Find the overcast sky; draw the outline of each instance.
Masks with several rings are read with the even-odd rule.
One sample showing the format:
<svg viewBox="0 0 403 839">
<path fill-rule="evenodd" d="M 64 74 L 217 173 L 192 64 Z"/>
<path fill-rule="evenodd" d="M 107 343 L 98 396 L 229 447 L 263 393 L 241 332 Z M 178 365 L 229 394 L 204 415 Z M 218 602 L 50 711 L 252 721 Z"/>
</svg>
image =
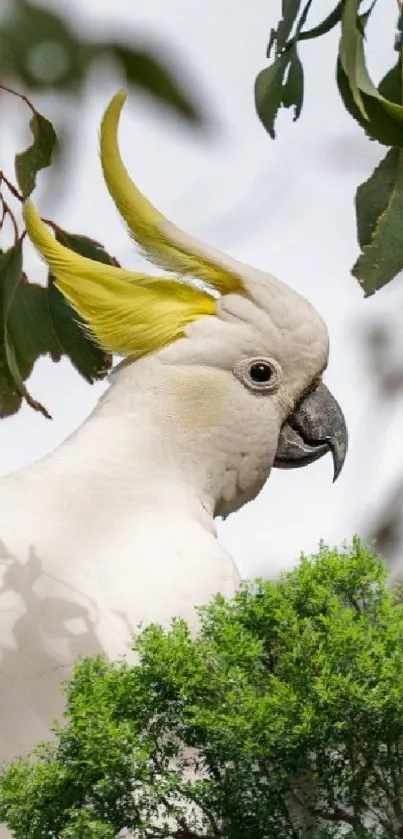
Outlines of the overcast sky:
<svg viewBox="0 0 403 839">
<path fill-rule="evenodd" d="M 197 4 L 184 0 L 114 0 L 113 4 L 94 0 L 53 0 L 44 5 L 60 10 L 80 29 L 108 38 L 112 31 L 131 42 L 150 41 L 166 49 L 183 82 L 196 92 L 213 119 L 215 128 L 205 135 L 194 132 L 139 96 L 132 95 L 122 118 L 121 141 L 122 153 L 138 185 L 163 212 L 188 231 L 247 262 L 275 274 L 308 297 L 316 305 L 328 323 L 331 339 L 331 358 L 326 381 L 344 408 L 350 431 L 350 451 L 343 474 L 335 486 L 331 483 L 332 465 L 329 458 L 298 472 L 274 472 L 259 498 L 219 526 L 221 538 L 236 559 L 244 575 L 274 575 L 278 569 L 292 566 L 300 551 L 314 550 L 320 538 L 338 543 L 362 527 L 365 516 L 385 497 L 401 469 L 395 446 L 401 447 L 401 404 L 385 410 L 373 388 L 361 341 L 370 324 L 388 311 L 400 330 L 402 303 L 401 279 L 375 297 L 365 300 L 349 270 L 357 255 L 353 199 L 356 186 L 368 177 L 385 150 L 366 138 L 344 111 L 333 80 L 338 37 L 332 33 L 302 49 L 306 71 L 306 99 L 302 119 L 293 125 L 289 111 L 279 122 L 276 142 L 265 133 L 254 111 L 253 85 L 256 74 L 263 66 L 270 27 L 277 22 L 280 3 L 266 0 L 248 3 L 237 0 L 205 0 Z M 80 149 L 75 151 L 74 172 L 53 218 L 62 226 L 101 239 L 125 266 L 137 267 L 141 262 L 128 240 L 102 182 L 97 152 L 99 120 L 107 102 L 123 82 L 113 68 L 107 77 L 93 77 L 87 85 L 84 106 L 77 114 L 81 135 Z M 0 469 L 3 474 L 31 462 L 54 448 L 84 419 L 96 402 L 105 385 L 87 386 L 66 362 L 55 366 L 45 359 L 38 364 L 30 381 L 31 392 L 47 405 L 54 418 L 51 423 L 25 406 L 17 416 L 0 423 Z M 376 80 L 391 64 L 396 8 L 395 0 L 383 0 L 370 30 L 370 68 Z M 11 172 L 13 152 L 22 145 L 21 120 L 14 105 L 0 151 Z M 312 22 L 325 15 L 334 3 L 314 2 Z M 46 191 L 38 190 L 36 201 L 42 213 L 50 212 Z M 43 269 L 33 255 L 30 261 L 30 277 L 43 277 Z M 36 100 L 45 111 L 46 100 Z"/>
</svg>

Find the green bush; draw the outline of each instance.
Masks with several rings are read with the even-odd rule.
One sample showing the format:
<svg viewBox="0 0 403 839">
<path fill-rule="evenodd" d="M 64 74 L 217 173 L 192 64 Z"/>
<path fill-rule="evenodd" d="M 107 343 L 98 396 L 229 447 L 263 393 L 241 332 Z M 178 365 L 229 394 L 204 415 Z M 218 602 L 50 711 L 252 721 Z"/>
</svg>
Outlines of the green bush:
<svg viewBox="0 0 403 839">
<path fill-rule="evenodd" d="M 123 662 L 110 664 L 101 658 L 83 660 L 65 687 L 67 706 L 65 727 L 56 729 L 56 743 L 41 745 L 30 759 L 19 761 L 4 771 L 1 784 L 0 814 L 18 839 L 114 839 L 125 827 L 135 839 L 221 837 L 228 839 L 299 839 L 303 837 L 397 837 L 403 835 L 403 613 L 397 592 L 386 585 L 387 569 L 382 560 L 357 540 L 339 552 L 322 545 L 315 557 L 302 557 L 297 568 L 274 583 L 259 581 L 244 585 L 232 603 L 220 597 L 201 610 L 201 632 L 193 639 L 184 620 L 174 620 L 169 631 L 152 624 L 134 639 L 140 662 L 136 667 Z"/>
</svg>

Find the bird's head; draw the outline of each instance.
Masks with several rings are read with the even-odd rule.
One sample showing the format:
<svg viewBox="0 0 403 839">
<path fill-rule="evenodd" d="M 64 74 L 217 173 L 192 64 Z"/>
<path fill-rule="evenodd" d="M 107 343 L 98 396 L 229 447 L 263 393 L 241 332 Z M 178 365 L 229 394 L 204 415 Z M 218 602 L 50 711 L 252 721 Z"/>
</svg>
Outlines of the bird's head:
<svg viewBox="0 0 403 839">
<path fill-rule="evenodd" d="M 24 209 L 28 234 L 54 275 L 56 284 L 87 325 L 89 330 L 101 346 L 134 362 L 156 356 L 164 367 L 168 414 L 176 419 L 178 430 L 197 439 L 214 438 L 215 455 L 220 465 L 218 472 L 221 484 L 215 512 L 226 515 L 256 495 L 268 477 L 271 467 L 292 468 L 306 465 L 331 452 L 334 465 L 334 480 L 339 475 L 347 452 L 347 431 L 342 411 L 321 379 L 328 362 L 328 331 L 321 317 L 307 300 L 273 276 L 243 264 L 182 232 L 150 204 L 131 180 L 120 156 L 117 140 L 118 123 L 126 94 L 121 91 L 111 100 L 101 124 L 101 162 L 107 187 L 132 236 L 148 259 L 172 274 L 168 276 L 149 276 L 84 258 L 57 242 L 28 200 Z"/>
</svg>

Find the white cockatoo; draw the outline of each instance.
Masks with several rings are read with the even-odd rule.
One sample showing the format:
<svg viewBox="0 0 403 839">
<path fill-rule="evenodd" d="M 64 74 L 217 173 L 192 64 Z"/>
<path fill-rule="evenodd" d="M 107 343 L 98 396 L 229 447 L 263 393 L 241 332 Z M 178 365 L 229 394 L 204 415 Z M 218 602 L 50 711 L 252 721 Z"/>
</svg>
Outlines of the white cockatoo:
<svg viewBox="0 0 403 839">
<path fill-rule="evenodd" d="M 230 556 L 218 542 L 214 517 L 230 514 L 258 495 L 273 467 L 302 466 L 331 451 L 337 478 L 346 454 L 347 434 L 342 412 L 321 379 L 328 363 L 328 334 L 326 324 L 309 302 L 274 277 L 241 263 L 183 233 L 154 208 L 131 181 L 118 152 L 117 130 L 125 92 L 114 97 L 105 113 L 101 129 L 101 159 L 106 185 L 132 236 L 151 261 L 171 273 L 169 277 L 144 275 L 84 258 L 58 243 L 29 201 L 24 208 L 29 237 L 53 273 L 57 285 L 102 347 L 125 358 L 111 376 L 110 387 L 86 422 L 52 454 L 25 469 L 6 477 L 0 484 L 0 541 L 3 576 L 0 612 L 0 761 L 9 761 L 49 736 L 49 725 L 63 707 L 59 687 L 78 657 L 103 651 L 112 658 L 130 652 L 130 637 L 141 621 L 166 623 L 179 614 L 197 628 L 195 608 L 219 592 L 232 597 L 240 580 Z"/>
</svg>

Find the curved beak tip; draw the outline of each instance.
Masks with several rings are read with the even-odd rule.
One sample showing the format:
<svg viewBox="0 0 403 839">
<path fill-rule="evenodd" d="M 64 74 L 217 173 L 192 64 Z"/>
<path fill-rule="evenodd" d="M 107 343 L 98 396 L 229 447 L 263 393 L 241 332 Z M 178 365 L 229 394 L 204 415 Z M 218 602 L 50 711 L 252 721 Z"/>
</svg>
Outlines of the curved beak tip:
<svg viewBox="0 0 403 839">
<path fill-rule="evenodd" d="M 344 465 L 345 460 L 347 453 L 348 445 L 347 432 L 346 428 L 346 433 L 343 441 L 339 440 L 329 440 L 329 447 L 332 455 L 334 468 L 333 475 L 333 482 L 334 484 L 341 472 Z"/>
<path fill-rule="evenodd" d="M 280 468 L 296 468 L 304 466 L 317 460 L 330 451 L 332 455 L 334 468 L 333 477 L 333 483 L 338 479 L 344 464 L 348 447 L 348 434 L 344 416 L 339 405 L 325 385 L 321 383 L 302 399 L 283 425 L 280 433 L 278 446 L 274 466 Z"/>
</svg>

